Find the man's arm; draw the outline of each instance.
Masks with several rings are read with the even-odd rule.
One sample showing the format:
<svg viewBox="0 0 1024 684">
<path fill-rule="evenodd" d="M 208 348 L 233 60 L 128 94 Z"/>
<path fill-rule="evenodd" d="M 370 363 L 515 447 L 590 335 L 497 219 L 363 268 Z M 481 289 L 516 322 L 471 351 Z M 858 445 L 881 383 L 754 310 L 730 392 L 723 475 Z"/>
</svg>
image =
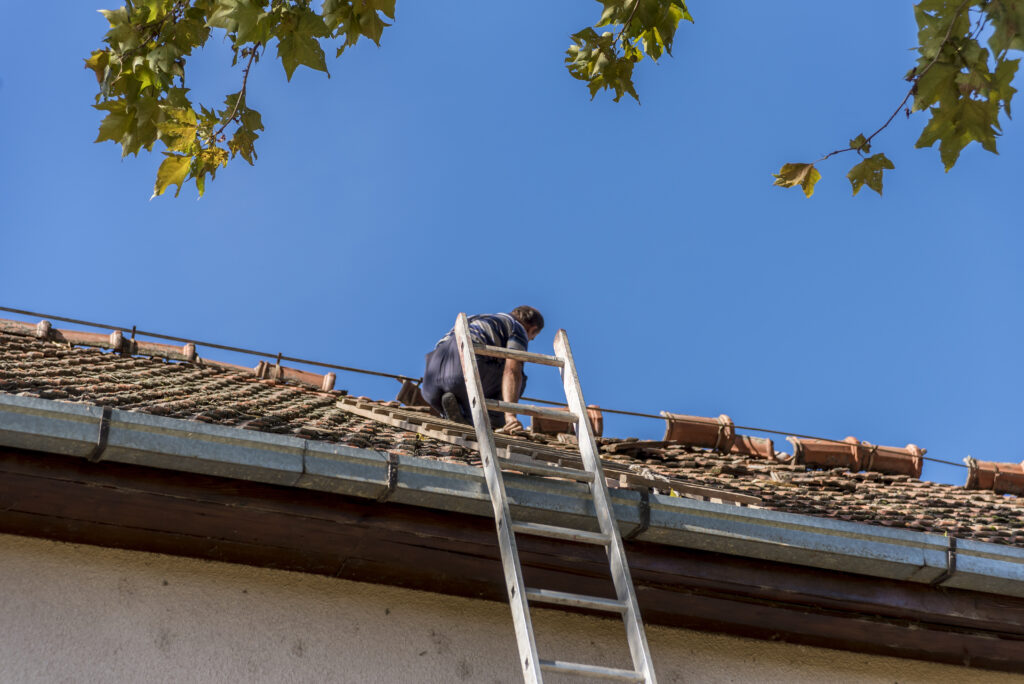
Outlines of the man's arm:
<svg viewBox="0 0 1024 684">
<path fill-rule="evenodd" d="M 523 369 L 523 362 L 511 359 L 506 359 L 503 374 L 501 388 L 503 401 L 511 403 L 519 402 L 521 389 L 521 381 Z M 515 413 L 506 413 L 506 420 L 505 429 L 517 427 L 522 428 Z"/>
</svg>

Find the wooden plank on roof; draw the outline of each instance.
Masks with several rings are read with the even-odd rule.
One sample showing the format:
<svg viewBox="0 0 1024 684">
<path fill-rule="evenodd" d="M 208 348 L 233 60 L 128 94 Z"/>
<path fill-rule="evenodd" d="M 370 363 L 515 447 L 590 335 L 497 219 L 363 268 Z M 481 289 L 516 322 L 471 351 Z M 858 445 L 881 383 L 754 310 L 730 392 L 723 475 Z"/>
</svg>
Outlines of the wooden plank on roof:
<svg viewBox="0 0 1024 684">
<path fill-rule="evenodd" d="M 338 401 L 338 408 L 359 416 L 476 451 L 477 444 L 474 438 L 459 436 L 473 434 L 473 427 L 432 416 L 421 418 L 423 414 L 417 414 L 418 420 L 414 422 L 408 419 L 409 412 L 400 408 L 359 401 L 348 396 Z M 679 478 L 660 479 L 636 473 L 623 464 L 602 459 L 602 467 L 613 477 L 617 476 L 628 485 L 660 489 L 671 489 L 681 496 L 703 500 L 717 499 L 722 503 L 731 503 L 737 505 L 760 505 L 763 501 L 757 497 L 745 494 L 695 485 Z M 539 461 L 553 462 L 562 467 L 583 468 L 581 456 L 563 446 L 558 447 L 527 441 L 496 433 L 494 437 L 497 448 L 529 456 Z"/>
</svg>

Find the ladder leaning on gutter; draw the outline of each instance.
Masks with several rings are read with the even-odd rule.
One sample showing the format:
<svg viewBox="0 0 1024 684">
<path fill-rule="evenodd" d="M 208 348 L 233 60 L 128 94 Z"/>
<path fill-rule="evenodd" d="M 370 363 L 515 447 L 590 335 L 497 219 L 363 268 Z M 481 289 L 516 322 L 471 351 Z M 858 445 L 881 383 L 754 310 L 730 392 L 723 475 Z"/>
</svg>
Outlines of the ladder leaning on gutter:
<svg viewBox="0 0 1024 684">
<path fill-rule="evenodd" d="M 543 682 L 542 671 L 552 671 L 622 681 L 655 683 L 656 679 L 632 581 L 590 423 L 586 418 L 586 408 L 566 332 L 560 329 L 555 336 L 553 356 L 477 344 L 472 341 L 466 314 L 461 312 L 456 320 L 455 331 L 481 457 L 494 512 L 501 556 L 513 619 L 524 682 Z M 512 521 L 488 410 L 565 420 L 568 416 L 575 426 L 584 469 L 578 470 L 537 464 L 509 463 L 508 467 L 516 471 L 565 478 L 587 483 L 600 529 L 599 533 L 534 523 Z M 628 670 L 539 658 L 529 610 L 530 602 L 618 613 L 622 616 L 634 669 Z M 515 538 L 516 533 L 598 545 L 605 547 L 617 598 L 611 599 L 525 587 Z M 529 405 L 492 400 L 484 398 L 476 354 L 559 367 L 561 373 L 569 412 Z"/>
</svg>

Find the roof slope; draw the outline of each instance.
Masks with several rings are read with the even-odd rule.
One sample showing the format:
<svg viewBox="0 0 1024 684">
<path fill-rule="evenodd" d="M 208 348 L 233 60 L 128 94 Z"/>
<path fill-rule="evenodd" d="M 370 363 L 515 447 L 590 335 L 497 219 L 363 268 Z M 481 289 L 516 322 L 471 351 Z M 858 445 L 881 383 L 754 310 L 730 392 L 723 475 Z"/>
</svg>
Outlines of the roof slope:
<svg viewBox="0 0 1024 684">
<path fill-rule="evenodd" d="M 346 411 L 337 401 L 344 393 L 260 378 L 250 369 L 201 360 L 176 362 L 82 348 L 30 336 L 0 331 L 0 392 L 97 405 L 275 433 L 295 434 L 307 438 L 438 460 L 478 463 L 475 452 Z M 640 469 L 712 488 L 741 492 L 761 497 L 764 508 L 801 514 L 943 533 L 965 539 L 1024 546 L 1024 500 L 991 492 L 921 481 L 905 475 L 888 475 L 876 472 L 852 472 L 847 469 L 813 470 L 805 466 L 734 455 L 724 455 L 680 445 L 600 438 L 603 457 Z M 558 446 L 557 439 L 527 433 L 522 438 Z"/>
</svg>

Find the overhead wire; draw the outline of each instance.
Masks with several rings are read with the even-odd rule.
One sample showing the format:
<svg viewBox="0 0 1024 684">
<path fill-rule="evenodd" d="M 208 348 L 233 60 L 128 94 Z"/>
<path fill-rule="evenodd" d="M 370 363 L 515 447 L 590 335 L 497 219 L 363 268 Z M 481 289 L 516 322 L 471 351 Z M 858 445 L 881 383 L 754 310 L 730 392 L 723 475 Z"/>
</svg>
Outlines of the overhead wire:
<svg viewBox="0 0 1024 684">
<path fill-rule="evenodd" d="M 139 330 L 134 327 L 125 327 L 92 322 L 35 312 L 4 307 L 0 307 L 0 311 L 5 311 L 28 316 L 39 316 L 43 318 L 61 321 L 80 325 L 131 333 L 148 337 L 173 341 L 257 356 L 276 359 L 320 367 L 395 379 L 405 381 L 419 382 L 423 379 L 406 376 L 321 362 L 288 356 L 278 353 L 272 353 L 208 342 L 172 336 Z"/>
<path fill-rule="evenodd" d="M 320 367 L 420 384 L 424 378 L 389 373 L 333 364 L 272 353 L 139 330 L 135 326 L 126 327 L 87 321 L 31 311 L 0 306 L 0 310 L 25 316 L 37 317 L 103 329 L 115 330 L 148 337 L 190 344 L 239 353 Z M 850 444 L 843 440 L 819 437 L 798 433 L 751 426 L 734 425 L 735 430 L 741 430 L 816 440 L 839 444 Z M 665 420 L 665 416 L 647 413 L 600 407 L 601 412 L 613 414 L 661 420 Z M 920 456 L 924 460 L 968 469 L 966 464 L 946 460 L 928 456 Z M 523 396 L 522 400 L 555 406 L 566 407 L 567 403 Z M 697 423 L 702 421 L 689 421 L 679 416 L 678 421 Z"/>
<path fill-rule="evenodd" d="M 784 431 L 750 426 L 734 425 L 733 429 L 795 437 L 802 439 L 811 439 L 839 444 L 851 444 L 843 440 L 819 437 L 788 431 Z M 620 410 L 597 407 L 601 412 L 655 419 L 666 420 L 665 416 L 646 413 Z M 969 468 L 966 464 L 925 456 L 921 457 L 926 460 L 964 468 Z M 567 407 L 567 403 L 527 397 L 523 397 L 524 400 L 556 406 Z M 689 421 L 682 417 L 674 416 L 674 421 L 704 424 L 702 421 L 693 420 Z"/>
</svg>

